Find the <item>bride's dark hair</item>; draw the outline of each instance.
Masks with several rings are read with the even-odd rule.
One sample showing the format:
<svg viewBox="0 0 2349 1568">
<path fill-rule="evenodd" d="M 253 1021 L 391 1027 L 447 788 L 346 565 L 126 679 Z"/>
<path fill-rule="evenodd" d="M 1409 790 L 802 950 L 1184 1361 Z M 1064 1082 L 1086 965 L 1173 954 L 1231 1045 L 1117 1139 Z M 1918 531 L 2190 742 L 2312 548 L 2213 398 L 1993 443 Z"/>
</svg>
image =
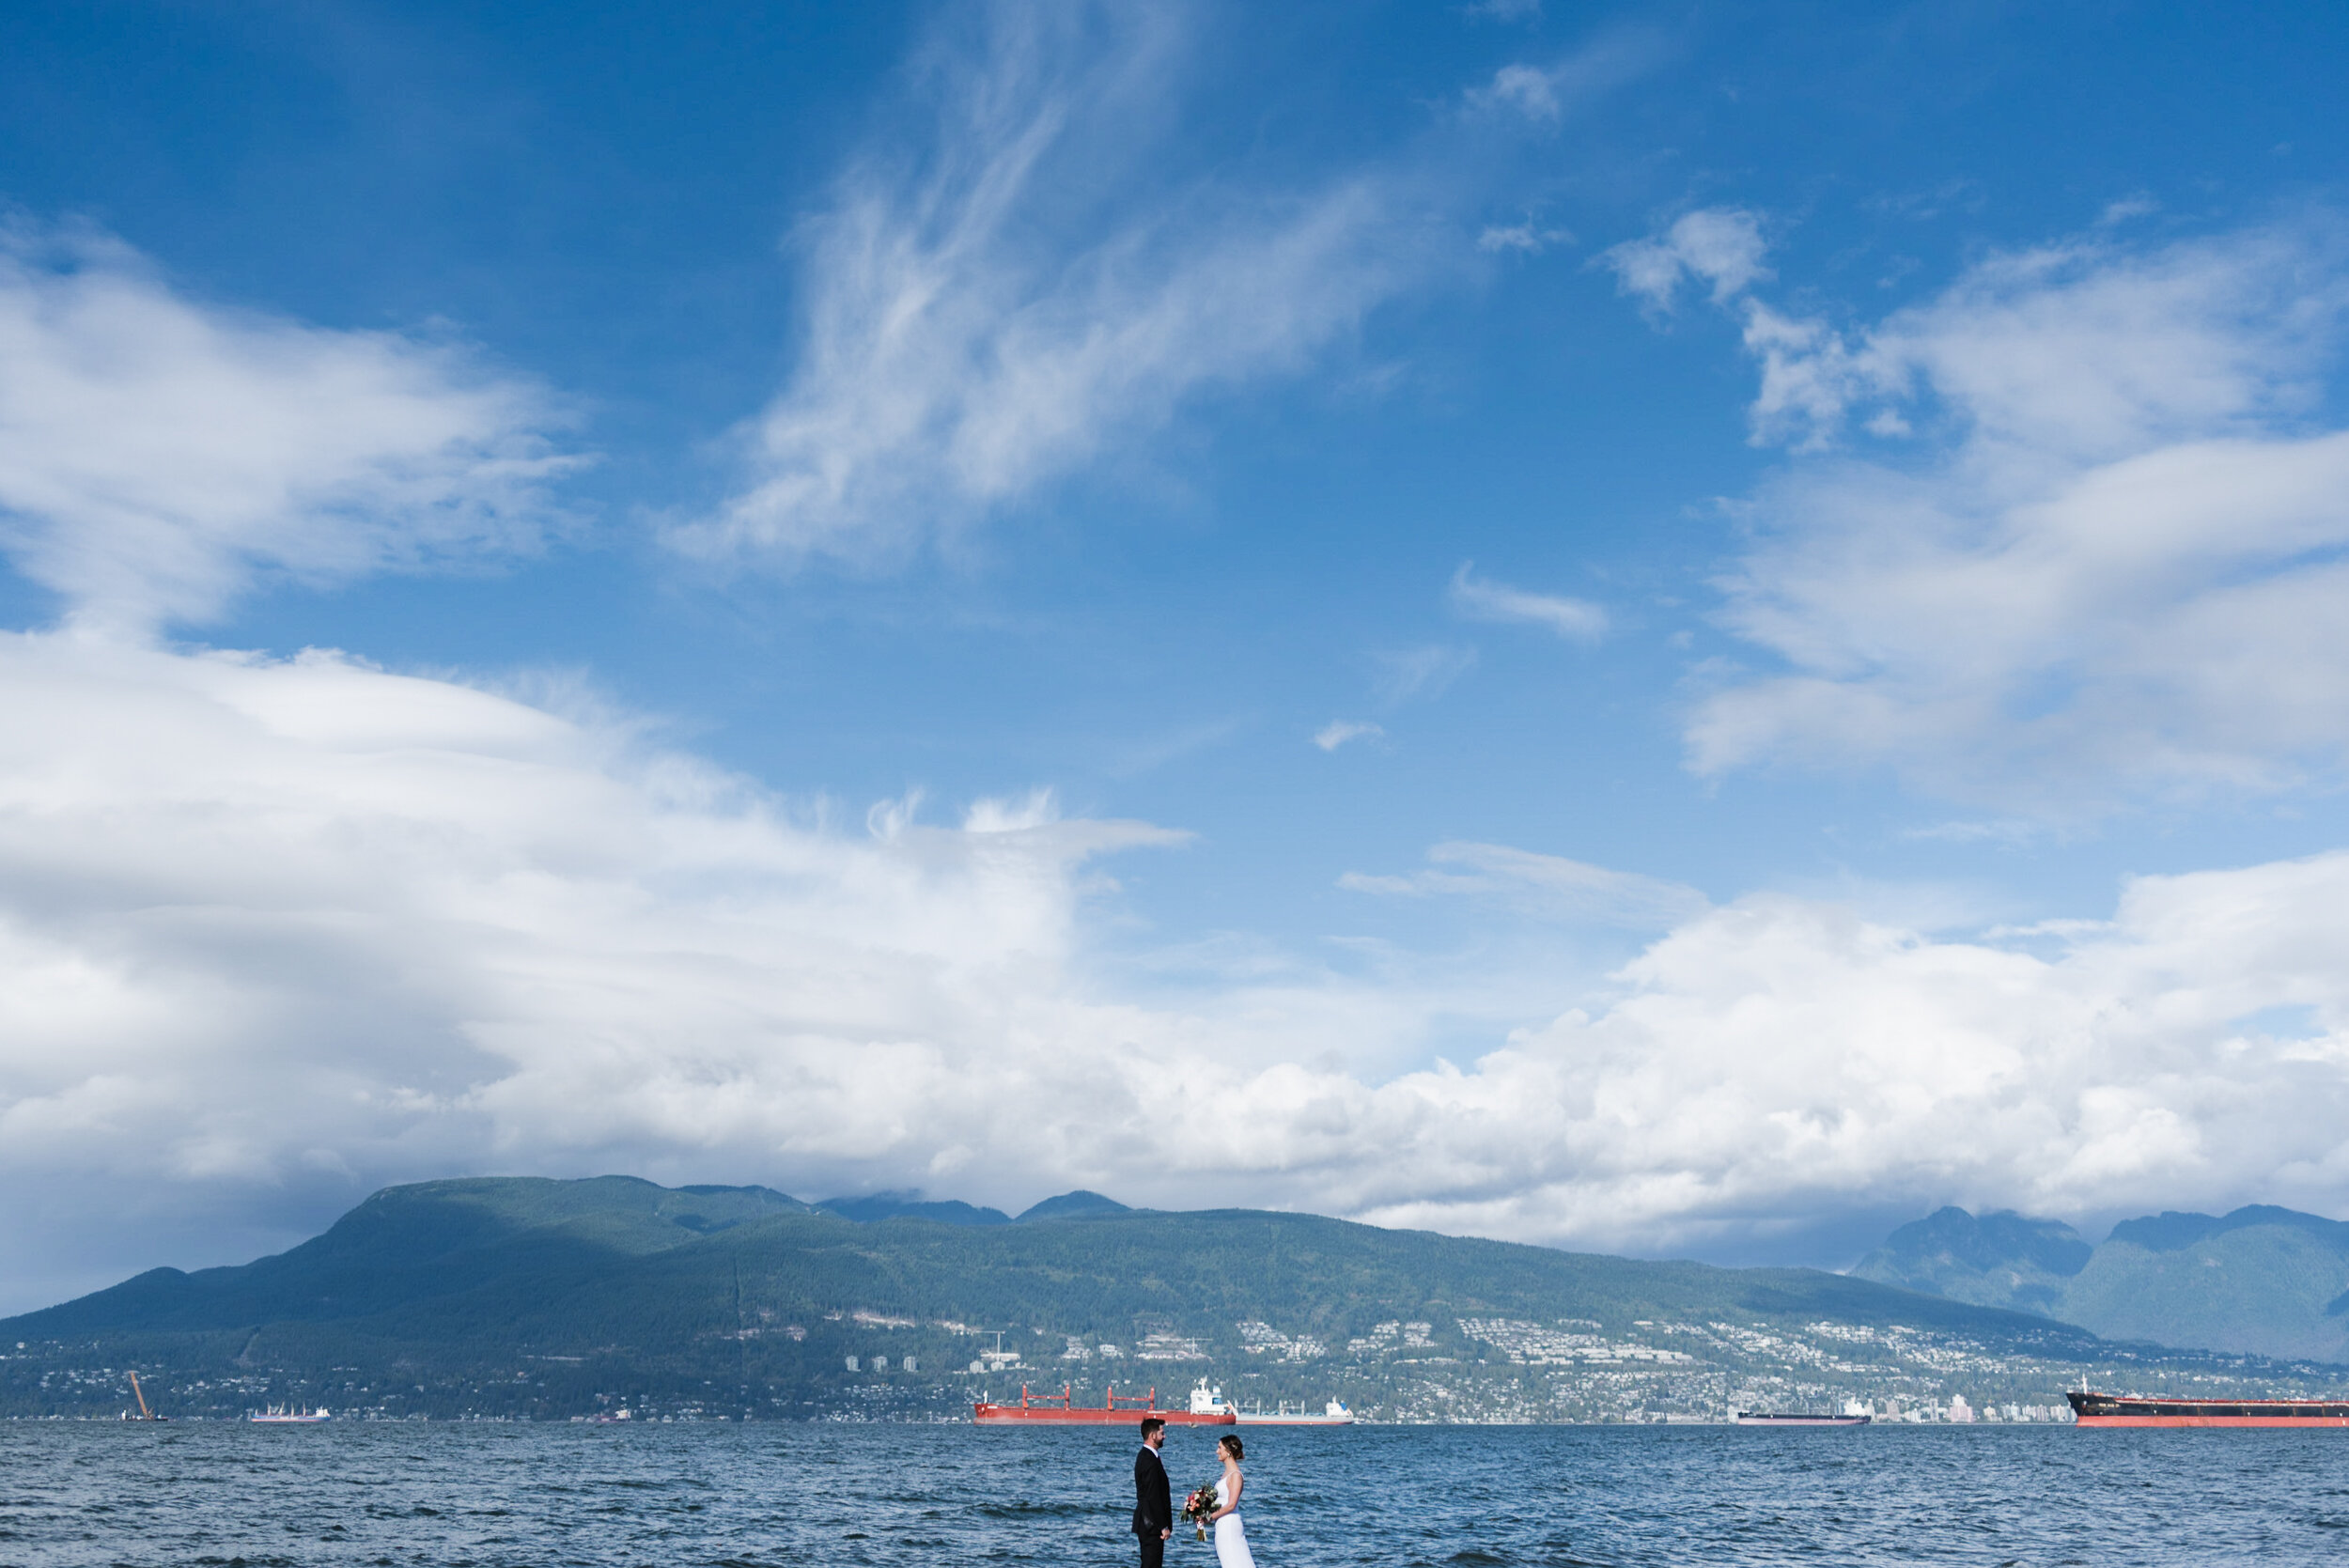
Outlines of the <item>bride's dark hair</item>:
<svg viewBox="0 0 2349 1568">
<path fill-rule="evenodd" d="M 1233 1458 L 1237 1461 L 1245 1458 L 1241 1440 L 1236 1436 L 1221 1436 L 1218 1447 L 1229 1450 Z"/>
</svg>

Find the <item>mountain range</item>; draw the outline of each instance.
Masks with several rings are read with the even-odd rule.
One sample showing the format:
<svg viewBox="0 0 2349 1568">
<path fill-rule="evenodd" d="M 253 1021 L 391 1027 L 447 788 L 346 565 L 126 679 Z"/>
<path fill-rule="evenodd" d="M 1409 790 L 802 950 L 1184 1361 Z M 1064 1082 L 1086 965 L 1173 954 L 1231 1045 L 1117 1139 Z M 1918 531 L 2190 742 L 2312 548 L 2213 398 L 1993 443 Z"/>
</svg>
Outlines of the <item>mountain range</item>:
<svg viewBox="0 0 2349 1568">
<path fill-rule="evenodd" d="M 868 1195 L 820 1200 L 808 1207 L 859 1222 L 873 1222 L 892 1219 L 918 1219 L 957 1226 L 988 1226 L 1093 1215 L 1131 1212 L 1128 1206 L 1095 1192 L 1079 1189 L 1039 1202 L 1014 1218 L 995 1208 L 975 1206 L 958 1200 L 930 1201 L 914 1192 L 888 1191 Z"/>
<path fill-rule="evenodd" d="M 623 1404 L 804 1415 L 874 1408 L 952 1410 L 982 1387 L 1111 1383 L 1179 1396 L 1195 1375 L 1218 1375 L 1269 1399 L 1338 1392 L 1399 1410 L 1559 1410 L 1712 1404 L 1752 1367 L 1843 1365 L 1865 1344 L 1894 1389 L 1929 1341 L 1960 1345 L 1981 1364 L 2081 1362 L 2103 1354 L 2092 1335 L 2035 1316 L 1819 1271 L 1646 1262 L 1260 1211 L 1138 1212 L 1090 1192 L 1054 1198 L 1018 1217 L 903 1195 L 812 1204 L 763 1188 L 679 1187 L 611 1176 L 575 1181 L 484 1177 L 380 1190 L 310 1242 L 249 1264 L 188 1272 L 160 1267 L 74 1301 L 0 1322 L 0 1342 L 21 1342 L 22 1354 L 0 1358 L 0 1407 L 52 1412 L 120 1398 L 121 1368 L 145 1367 L 192 1410 L 226 1411 L 292 1394 L 389 1413 L 581 1414 Z M 1575 1368 L 1577 1393 L 1547 1370 L 1514 1394 L 1471 1383 L 1510 1368 Z"/>
<path fill-rule="evenodd" d="M 2271 1205 L 2252 1205 L 2220 1216 L 2172 1212 L 2123 1221 L 2093 1247 L 2065 1223 L 2001 1212 L 1979 1217 L 1952 1206 L 1900 1228 L 1852 1270 L 1855 1277 L 1979 1305 L 2035 1312 L 2110 1339 L 2349 1364 L 2349 1224 Z"/>
</svg>

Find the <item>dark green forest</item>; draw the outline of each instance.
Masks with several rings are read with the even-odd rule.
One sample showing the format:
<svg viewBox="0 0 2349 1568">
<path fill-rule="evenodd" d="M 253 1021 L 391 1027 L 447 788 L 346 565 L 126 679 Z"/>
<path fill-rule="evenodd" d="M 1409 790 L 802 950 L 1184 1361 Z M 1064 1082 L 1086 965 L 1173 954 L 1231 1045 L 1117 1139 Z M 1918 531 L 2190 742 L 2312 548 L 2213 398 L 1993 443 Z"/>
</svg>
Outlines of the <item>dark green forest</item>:
<svg viewBox="0 0 2349 1568">
<path fill-rule="evenodd" d="M 1633 1335 L 1661 1323 L 1890 1326 L 1964 1337 L 1999 1355 L 2079 1360 L 2100 1343 L 2070 1326 L 1823 1272 L 1636 1261 L 1261 1211 L 1140 1212 L 1098 1201 L 1055 1201 L 1016 1222 L 901 1215 L 856 1220 L 760 1188 L 672 1188 L 614 1176 L 578 1181 L 489 1178 L 434 1182 L 378 1191 L 309 1243 L 239 1267 L 150 1271 L 72 1302 L 0 1322 L 0 1342 L 24 1345 L 0 1364 L 0 1414 L 77 1413 L 124 1403 L 121 1374 L 135 1367 L 186 1414 L 231 1414 L 270 1402 L 317 1403 L 387 1415 L 588 1416 L 627 1407 L 757 1417 L 965 1411 L 972 1393 L 1074 1383 L 1091 1400 L 1111 1383 L 1180 1400 L 1195 1377 L 1212 1376 L 1268 1398 L 1372 1397 L 1405 1368 L 1476 1367 L 1490 1351 L 1463 1336 L 1464 1318 L 1573 1324 L 1589 1336 Z"/>
</svg>

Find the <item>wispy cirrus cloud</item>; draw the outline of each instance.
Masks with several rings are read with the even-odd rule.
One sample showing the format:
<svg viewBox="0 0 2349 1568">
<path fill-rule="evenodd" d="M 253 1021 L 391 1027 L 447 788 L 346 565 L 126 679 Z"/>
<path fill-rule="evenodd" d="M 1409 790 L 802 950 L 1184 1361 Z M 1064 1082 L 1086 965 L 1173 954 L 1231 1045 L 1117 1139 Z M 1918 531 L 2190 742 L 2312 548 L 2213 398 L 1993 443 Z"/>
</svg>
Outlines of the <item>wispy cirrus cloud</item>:
<svg viewBox="0 0 2349 1568">
<path fill-rule="evenodd" d="M 1350 891 L 1382 895 L 1473 897 L 1499 902 L 1531 914 L 1657 929 L 1698 916 L 1709 906 L 1698 890 L 1665 880 L 1500 845 L 1447 841 L 1428 850 L 1429 869 L 1399 876 L 1346 873 L 1338 885 Z"/>
<path fill-rule="evenodd" d="M 0 545 L 26 576 L 59 594 L 75 622 L 133 631 L 212 618 L 254 581 L 273 578 L 318 583 L 531 546 L 556 517 L 547 485 L 578 460 L 557 453 L 548 438 L 561 418 L 546 390 L 459 347 L 396 333 L 331 330 L 190 300 L 126 245 L 91 233 L 44 233 L 21 227 L 0 233 Z"/>
<path fill-rule="evenodd" d="M 1428 275 L 1438 253 L 1407 217 L 1415 196 L 1399 171 L 1362 168 L 1305 188 L 1252 187 L 1239 179 L 1186 179 L 1167 113 L 1192 46 L 1184 12 L 1173 6 L 1030 8 L 996 3 L 931 39 L 906 95 L 931 116 L 918 146 L 885 139 L 863 151 L 839 179 L 831 209 L 806 225 L 797 245 L 805 309 L 798 364 L 782 394 L 739 433 L 743 483 L 721 506 L 668 531 L 677 548 L 710 559 L 884 561 L 1066 475 L 1123 441 L 1164 424 L 1188 398 L 1305 369 L 1387 299 Z"/>
<path fill-rule="evenodd" d="M 1463 14 L 1472 19 L 1506 22 L 1523 21 L 1540 17 L 1542 8 L 1541 0 L 1476 0 L 1463 8 Z"/>
<path fill-rule="evenodd" d="M 1447 598 L 1456 613 L 1482 621 L 1524 623 L 1544 626 L 1563 638 L 1586 642 L 1598 642 L 1608 630 L 1608 616 L 1603 607 L 1586 600 L 1518 589 L 1473 576 L 1473 562 L 1464 562 L 1451 580 Z"/>
<path fill-rule="evenodd" d="M 1374 688 L 1380 700 L 1391 705 L 1439 696 L 1477 663 L 1477 653 L 1472 647 L 1433 644 L 1373 654 Z"/>
<path fill-rule="evenodd" d="M 1382 738 L 1385 734 L 1383 727 L 1374 722 L 1334 720 L 1312 736 L 1312 743 L 1326 753 L 1332 753 L 1351 741 Z"/>
<path fill-rule="evenodd" d="M 1480 230 L 1476 243 L 1479 250 L 1490 253 L 1515 253 L 1526 256 L 1537 255 L 1556 244 L 1571 244 L 1575 238 L 1569 230 L 1541 226 L 1530 216 L 1516 225 L 1490 225 Z"/>
</svg>

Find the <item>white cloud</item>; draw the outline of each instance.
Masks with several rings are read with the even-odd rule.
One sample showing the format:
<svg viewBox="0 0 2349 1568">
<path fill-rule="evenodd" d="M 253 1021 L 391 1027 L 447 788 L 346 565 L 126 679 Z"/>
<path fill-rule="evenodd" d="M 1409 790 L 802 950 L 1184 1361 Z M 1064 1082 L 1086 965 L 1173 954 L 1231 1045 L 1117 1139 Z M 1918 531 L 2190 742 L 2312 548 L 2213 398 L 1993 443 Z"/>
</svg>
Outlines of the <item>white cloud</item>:
<svg viewBox="0 0 2349 1568">
<path fill-rule="evenodd" d="M 1797 457 L 1738 508 L 1750 542 L 1725 581 L 1727 625 L 1784 663 L 1781 673 L 1716 669 L 1687 730 L 1692 765 L 1704 773 L 1764 763 L 1890 768 L 1925 791 L 2039 816 L 2089 815 L 2131 800 L 2280 790 L 2339 779 L 2349 740 L 2349 650 L 2332 631 L 2349 612 L 2349 435 L 2316 417 L 2323 372 L 2337 347 L 2349 282 L 2340 234 L 2322 221 L 2144 250 L 2088 241 L 1988 258 L 1936 299 L 1854 334 L 1734 297 L 1763 379 L 1752 411 L 1756 439 L 1791 443 Z M 1854 420 L 1894 449 L 1843 454 Z"/>
<path fill-rule="evenodd" d="M 1477 249 L 1488 252 L 1514 252 L 1529 256 L 1539 254 L 1555 243 L 1571 243 L 1574 237 L 1569 230 L 1539 227 L 1530 217 L 1518 224 L 1510 225 L 1488 225 L 1479 232 Z"/>
<path fill-rule="evenodd" d="M 1532 119 L 1552 121 L 1560 118 L 1562 107 L 1556 85 L 1549 72 L 1517 62 L 1498 69 L 1490 84 L 1471 94 L 1471 104 L 1484 109 L 1511 109 Z"/>
<path fill-rule="evenodd" d="M 1385 732 L 1381 726 L 1374 722 L 1333 720 L 1314 735 L 1313 743 L 1328 753 L 1353 740 L 1382 737 Z"/>
<path fill-rule="evenodd" d="M 1163 424 L 1188 396 L 1301 369 L 1429 265 L 1432 252 L 1398 216 L 1395 191 L 1367 174 L 1297 192 L 1248 191 L 1228 179 L 1169 188 L 1149 166 L 1168 147 L 1162 109 L 1180 70 L 1181 41 L 1169 8 L 1030 8 L 987 7 L 983 41 L 966 53 L 936 40 L 913 88 L 937 113 L 925 148 L 875 147 L 840 179 L 834 209 L 806 228 L 801 290 L 807 303 L 799 364 L 784 392 L 742 434 L 748 483 L 712 515 L 672 529 L 671 542 L 696 555 L 881 559 L 954 528 L 1075 469 L 1127 437 Z"/>
<path fill-rule="evenodd" d="M 1767 249 L 1757 215 L 1738 209 L 1704 209 L 1686 213 L 1662 235 L 1619 244 L 1596 256 L 1595 263 L 1615 272 L 1622 291 L 1640 298 L 1655 310 L 1671 310 L 1682 281 L 1692 278 L 1709 286 L 1711 301 L 1719 304 L 1771 275 L 1762 262 Z"/>
<path fill-rule="evenodd" d="M 2305 416 L 2336 343 L 2349 285 L 2338 226 L 2322 222 L 2145 249 L 2120 248 L 2108 239 L 2050 245 L 1984 260 L 1932 303 L 1899 312 L 1852 342 L 1822 322 L 1785 317 L 1747 300 L 1748 343 L 1765 362 L 1765 389 L 1753 411 L 1761 439 L 1833 442 L 1851 411 L 1908 408 L 1940 415 L 1947 434 L 2016 458 L 2036 452 L 2076 463 L 2108 461 L 2192 439 L 2263 434 Z M 1802 391 L 1774 393 L 1772 377 Z"/>
<path fill-rule="evenodd" d="M 1459 1171 L 1455 1195 L 1361 1192 L 1359 1206 L 1395 1221 L 1656 1245 L 1735 1232 L 1752 1215 L 1952 1201 L 2088 1219 L 2167 1206 L 2218 1208 L 2255 1199 L 2338 1212 L 2349 1196 L 2349 1156 L 2337 1132 L 2349 1105 L 2349 989 L 2335 962 L 2349 908 L 2349 854 L 2130 883 L 2114 919 L 2038 933 L 2050 957 L 1984 941 L 1938 941 L 1860 920 L 1833 905 L 1760 896 L 1707 912 L 1679 928 L 1626 969 L 1619 1000 L 1522 1033 L 1468 1072 L 1425 1074 L 1361 1095 L 1358 1121 L 1339 1121 L 1330 1136 L 1378 1137 L 1425 1168 Z M 2305 1008 L 2310 1026 L 2284 1039 L 2247 1032 L 2237 1021 L 2275 1007 Z M 1481 1201 L 1464 1192 L 1471 1169 L 1493 1186 Z"/>
<path fill-rule="evenodd" d="M 1477 662 L 1475 649 L 1439 644 L 1424 645 L 1374 654 L 1375 688 L 1381 700 L 1392 705 L 1439 696 Z"/>
<path fill-rule="evenodd" d="M 1667 1250 L 1744 1233 L 1774 1217 L 1950 1200 L 2077 1216 L 2256 1200 L 2349 1207 L 2348 854 L 2129 883 L 2112 918 L 1960 941 L 1863 919 L 1837 901 L 1758 895 L 1716 908 L 1680 885 L 1493 844 L 1440 844 L 1412 875 L 1346 879 L 1373 895 L 1477 898 L 1538 917 L 1672 929 L 1606 986 L 1560 975 L 1556 954 L 1436 981 L 1406 955 L 1343 976 L 1253 951 L 1196 976 L 1171 1003 L 1099 946 L 1087 900 L 1098 857 L 1174 841 L 1148 825 L 1062 819 L 1046 793 L 972 805 L 955 827 L 925 825 L 915 799 L 875 807 L 857 831 L 643 739 L 641 725 L 312 653 L 289 660 L 143 644 L 156 616 L 200 614 L 255 569 L 344 574 L 486 536 L 481 516 L 418 541 L 392 472 L 464 512 L 528 422 L 424 349 L 196 312 L 120 263 L 123 297 L 203 346 L 194 363 L 299 432 L 288 397 L 372 413 L 407 444 L 329 421 L 333 463 L 298 442 L 224 459 L 221 503 L 176 500 L 174 457 L 122 467 L 135 527 L 91 510 L 96 566 L 53 568 L 88 613 L 72 632 L 0 636 L 0 1168 L 22 1201 L 0 1216 L 0 1274 L 22 1306 L 145 1265 L 197 1219 L 273 1211 L 292 1229 L 383 1181 L 484 1169 L 769 1181 L 788 1188 L 913 1184 L 1002 1201 L 1081 1184 L 1159 1203 L 1248 1201 L 1537 1240 Z M 1753 504 L 1758 536 L 1734 592 L 1738 628 L 1807 679 L 1726 686 L 1700 716 L 1736 759 L 1892 755 L 1945 782 L 2039 737 L 2049 776 L 2280 779 L 2278 759 L 2339 747 L 2341 433 L 2307 427 L 2310 391 L 2337 303 L 2314 241 L 2287 234 L 2155 253 L 2052 252 L 2005 262 L 1859 340 L 1786 335 L 1784 365 L 1820 369 L 1798 439 L 1842 440 L 1842 421 L 1893 399 L 1942 447 L 1915 468 L 1804 459 Z M 18 436 L 16 474 L 55 473 L 39 508 L 10 498 L 23 558 L 71 563 L 88 464 L 44 470 Z M 1562 990 L 1579 1004 L 1463 1066 L 1426 1060 L 1439 1021 Z M 1389 700 L 1433 694 L 1474 655 L 1436 645 L 1384 660 Z M 30 278 L 20 334 L 51 357 L 84 285 Z M 1566 632 L 1554 600 L 1472 580 L 1458 588 Z M 44 1279 L 27 1265 L 100 1234 L 119 1250 Z M 149 405 L 98 377 L 95 410 Z M 525 452 L 512 479 L 525 497 L 546 459 Z"/>
<path fill-rule="evenodd" d="M 0 1164 L 20 1194 L 37 1178 L 103 1204 L 159 1188 L 209 1189 L 226 1207 L 288 1185 L 346 1194 L 354 1183 L 474 1169 L 623 1169 L 705 1154 L 774 1173 L 848 1178 L 866 1160 L 913 1172 L 978 1138 L 996 1090 L 1146 1099 L 1157 1069 L 1132 1053 L 1133 1024 L 1081 999 L 1066 971 L 1077 945 L 1080 869 L 1092 856 L 1177 837 L 1138 824 L 1059 820 L 1045 798 L 973 805 L 958 829 L 922 826 L 906 801 L 874 813 L 868 833 L 842 833 L 688 757 L 645 751 L 627 724 L 568 718 L 477 690 L 382 673 L 338 656 L 182 655 L 59 634 L 0 637 Z M 1071 1056 L 1078 1027 L 1100 1048 Z"/>
<path fill-rule="evenodd" d="M 1605 94 L 1646 72 L 1661 55 L 1663 48 L 1656 36 L 1632 29 L 1610 33 L 1546 66 L 1514 62 L 1498 69 L 1489 82 L 1468 92 L 1464 100 L 1470 115 L 1528 120 L 1541 127 L 1553 127 Z"/>
<path fill-rule="evenodd" d="M 1678 885 L 1496 845 L 1444 844 L 1410 877 L 1347 880 L 1377 895 L 1475 898 L 1548 920 L 1673 927 L 1609 985 L 1562 975 L 1554 949 L 1447 975 L 1400 955 L 1346 977 L 1247 951 L 1188 967 L 1177 994 L 1095 942 L 1092 859 L 1172 841 L 1144 825 L 1061 819 L 1046 795 L 976 805 L 955 826 L 925 825 L 915 801 L 888 802 L 849 831 L 684 756 L 646 749 L 634 728 L 316 653 L 294 660 L 153 650 L 58 634 L 0 637 L 0 1168 L 23 1201 L 0 1218 L 0 1253 L 17 1293 L 62 1292 L 188 1251 L 220 1217 L 269 1207 L 311 1224 L 379 1181 L 482 1170 L 769 1181 L 788 1188 L 916 1184 L 1008 1202 L 1080 1184 L 1165 1205 L 1248 1201 L 1521 1238 L 1660 1250 L 1742 1234 L 1769 1217 L 1955 1200 L 2072 1215 L 2264 1199 L 2330 1209 L 2349 1203 L 2339 1126 L 2349 1110 L 2349 855 L 2130 883 L 2114 918 L 1969 942 L 1870 923 L 1834 902 L 1763 896 L 1714 908 Z M 1561 992 L 1580 1004 L 1464 1066 L 1422 1064 L 1439 1023 Z M 116 1248 L 71 1280 L 26 1272 L 69 1233 Z M 2294 1009 L 2289 1039 L 2241 1024 Z"/>
<path fill-rule="evenodd" d="M 1545 626 L 1563 638 L 1595 643 L 1605 635 L 1609 620 L 1604 608 L 1585 600 L 1529 592 L 1472 577 L 1472 562 L 1465 562 L 1455 572 L 1449 588 L 1450 602 L 1462 614 L 1486 621 L 1528 623 Z"/>
<path fill-rule="evenodd" d="M 543 441 L 552 411 L 537 387 L 488 370 L 467 352 L 393 333 L 320 330 L 272 317 L 201 305 L 179 295 L 125 247 L 97 238 L 41 238 L 19 229 L 0 236 L 0 544 L 25 575 L 60 594 L 77 623 L 137 629 L 211 617 L 257 576 L 319 582 L 534 542 L 550 514 L 542 484 L 567 465 Z"/>
<path fill-rule="evenodd" d="M 1708 907 L 1703 893 L 1685 885 L 1503 846 L 1468 842 L 1447 842 L 1427 851 L 1434 869 L 1398 877 L 1347 872 L 1339 880 L 1340 887 L 1365 893 L 1410 896 L 1467 896 L 1497 901 L 1526 913 L 1633 927 L 1658 928 L 1696 916 Z"/>
</svg>

